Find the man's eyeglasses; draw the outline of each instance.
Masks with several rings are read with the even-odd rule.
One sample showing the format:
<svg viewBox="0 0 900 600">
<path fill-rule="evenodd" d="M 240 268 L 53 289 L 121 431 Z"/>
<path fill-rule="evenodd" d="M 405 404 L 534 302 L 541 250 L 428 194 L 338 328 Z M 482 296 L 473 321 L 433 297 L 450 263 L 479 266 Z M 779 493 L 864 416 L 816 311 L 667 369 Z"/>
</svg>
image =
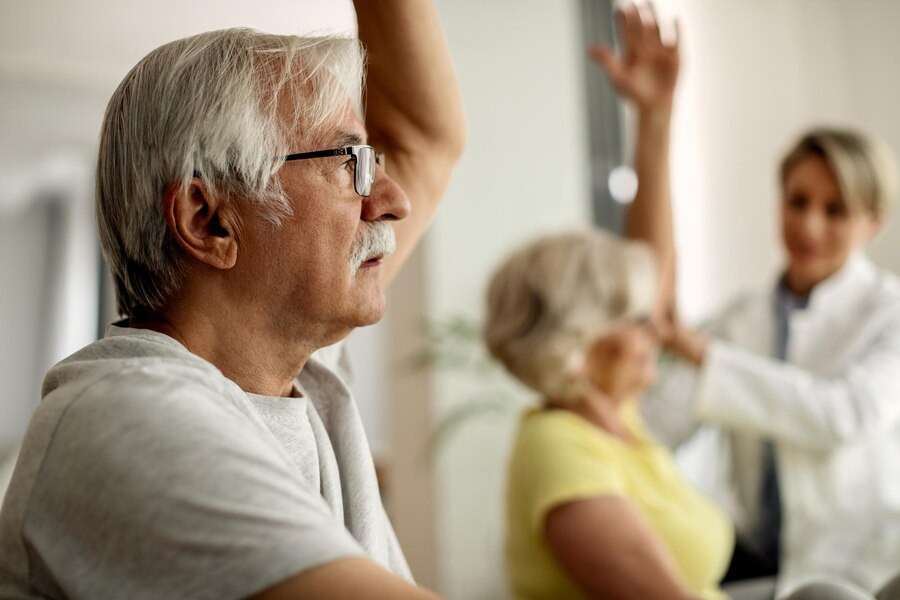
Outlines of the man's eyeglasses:
<svg viewBox="0 0 900 600">
<path fill-rule="evenodd" d="M 384 167 L 385 163 L 384 153 L 376 152 L 372 146 L 366 145 L 354 145 L 340 148 L 292 154 L 283 157 L 283 161 L 289 161 L 334 156 L 351 155 L 355 161 L 354 176 L 354 187 L 357 194 L 364 197 L 369 197 L 375 178 L 376 165 Z"/>
</svg>

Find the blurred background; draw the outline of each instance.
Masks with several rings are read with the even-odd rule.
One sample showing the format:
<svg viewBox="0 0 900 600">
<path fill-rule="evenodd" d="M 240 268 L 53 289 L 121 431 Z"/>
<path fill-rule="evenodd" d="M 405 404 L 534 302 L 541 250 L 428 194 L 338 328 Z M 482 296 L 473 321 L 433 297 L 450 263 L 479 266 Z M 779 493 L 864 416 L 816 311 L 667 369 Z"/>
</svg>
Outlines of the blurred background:
<svg viewBox="0 0 900 600">
<path fill-rule="evenodd" d="M 612 41 L 611 0 L 436 0 L 462 87 L 469 125 L 468 146 L 429 235 L 391 291 L 389 315 L 380 325 L 355 332 L 350 341 L 356 376 L 356 392 L 379 468 L 388 507 L 418 580 L 455 600 L 505 597 L 502 566 L 503 492 L 506 452 L 516 415 L 530 397 L 487 366 L 474 341 L 487 277 L 497 262 L 517 244 L 545 231 L 595 222 L 615 230 L 634 188 L 628 165 L 631 116 L 621 108 L 584 51 L 589 41 Z M 0 0 L 0 382 L 0 456 L 15 447 L 39 398 L 42 375 L 51 364 L 99 336 L 114 316 L 93 222 L 92 173 L 100 121 L 108 97 L 129 68 L 160 43 L 209 29 L 243 25 L 277 33 L 355 32 L 353 6 L 346 0 L 211 0 L 138 2 L 103 0 Z M 900 0 L 668 0 L 655 3 L 664 19 L 679 18 L 683 35 L 683 71 L 677 104 L 672 158 L 679 266 L 679 301 L 689 320 L 701 320 L 741 289 L 771 279 L 781 262 L 777 230 L 777 163 L 784 148 L 807 126 L 822 123 L 856 126 L 900 149 L 900 85 L 895 58 L 900 55 Z M 893 221 L 869 252 L 877 263 L 900 272 L 900 240 Z"/>
</svg>

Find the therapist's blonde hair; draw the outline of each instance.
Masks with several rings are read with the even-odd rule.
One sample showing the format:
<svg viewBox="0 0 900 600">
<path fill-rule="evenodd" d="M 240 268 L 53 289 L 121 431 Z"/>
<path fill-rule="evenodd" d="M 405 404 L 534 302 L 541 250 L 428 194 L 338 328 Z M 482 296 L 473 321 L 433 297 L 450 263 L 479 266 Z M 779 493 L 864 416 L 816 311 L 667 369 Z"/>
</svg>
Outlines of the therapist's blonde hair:
<svg viewBox="0 0 900 600">
<path fill-rule="evenodd" d="M 492 277 L 487 296 L 487 312 L 483 333 L 488 350 L 515 377 L 544 396 L 558 401 L 575 400 L 580 392 L 581 378 L 578 371 L 584 352 L 590 343 L 619 323 L 648 315 L 652 308 L 657 288 L 657 272 L 651 251 L 645 244 L 624 240 L 604 231 L 590 229 L 547 235 L 517 250 L 501 264 Z"/>
<path fill-rule="evenodd" d="M 877 218 L 886 214 L 894 203 L 896 188 L 896 159 L 888 146 L 880 140 L 852 130 L 821 127 L 806 132 L 789 150 L 782 161 L 780 168 L 781 184 L 785 184 L 790 173 L 797 164 L 809 156 L 817 156 L 825 160 L 838 182 L 849 211 L 856 214 L 865 213 Z"/>
</svg>

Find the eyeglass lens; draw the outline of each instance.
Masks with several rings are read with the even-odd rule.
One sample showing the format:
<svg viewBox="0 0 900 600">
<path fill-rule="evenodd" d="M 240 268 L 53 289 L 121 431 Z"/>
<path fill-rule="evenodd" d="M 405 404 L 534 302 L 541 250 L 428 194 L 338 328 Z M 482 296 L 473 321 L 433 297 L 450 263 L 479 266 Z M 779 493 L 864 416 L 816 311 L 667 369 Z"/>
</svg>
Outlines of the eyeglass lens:
<svg viewBox="0 0 900 600">
<path fill-rule="evenodd" d="M 375 169 L 376 163 L 374 154 L 374 150 L 370 147 L 360 147 L 356 153 L 356 162 L 355 185 L 357 193 L 363 196 L 369 196 L 375 177 Z"/>
</svg>

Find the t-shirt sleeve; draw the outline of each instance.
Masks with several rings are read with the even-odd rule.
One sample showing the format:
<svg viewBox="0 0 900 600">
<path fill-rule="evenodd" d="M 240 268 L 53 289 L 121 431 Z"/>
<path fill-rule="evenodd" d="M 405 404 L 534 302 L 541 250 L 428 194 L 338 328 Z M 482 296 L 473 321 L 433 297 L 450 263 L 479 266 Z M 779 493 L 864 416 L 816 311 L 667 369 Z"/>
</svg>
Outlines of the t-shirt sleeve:
<svg viewBox="0 0 900 600">
<path fill-rule="evenodd" d="M 513 468 L 517 470 L 516 478 L 519 483 L 517 492 L 523 495 L 517 500 L 525 503 L 532 531 L 537 533 L 542 530 L 547 514 L 555 507 L 573 501 L 607 495 L 624 496 L 624 484 L 615 464 L 615 450 L 612 443 L 575 420 L 581 417 L 562 413 L 548 413 L 531 418 L 523 423 Z"/>
<path fill-rule="evenodd" d="M 112 377 L 94 384 L 68 407 L 55 432 L 30 499 L 24 533 L 33 550 L 33 569 L 45 569 L 67 598 L 243 598 L 258 593 L 309 568 L 344 557 L 365 555 L 362 549 L 310 485 L 246 415 L 206 387 L 189 382 L 156 381 L 129 374 L 127 388 L 123 377 Z"/>
</svg>

